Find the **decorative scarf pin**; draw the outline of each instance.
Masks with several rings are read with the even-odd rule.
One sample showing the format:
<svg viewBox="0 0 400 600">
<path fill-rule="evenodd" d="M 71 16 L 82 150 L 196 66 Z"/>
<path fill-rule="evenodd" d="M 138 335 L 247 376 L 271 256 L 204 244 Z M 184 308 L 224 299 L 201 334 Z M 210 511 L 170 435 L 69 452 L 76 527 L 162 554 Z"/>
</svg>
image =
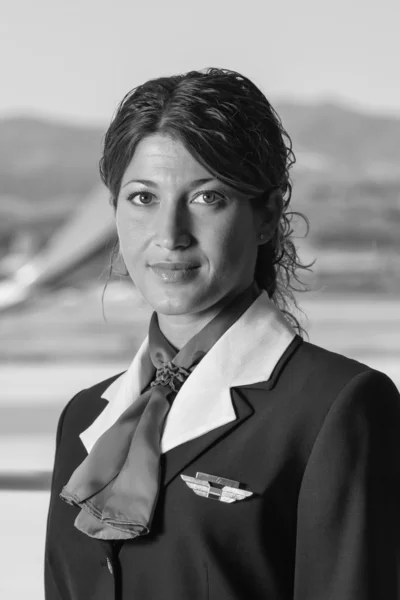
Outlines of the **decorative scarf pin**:
<svg viewBox="0 0 400 600">
<path fill-rule="evenodd" d="M 156 370 L 156 378 L 152 383 L 151 381 L 150 387 L 155 387 L 159 385 L 167 387 L 168 385 L 176 394 L 182 386 L 184 382 L 190 374 L 190 371 L 174 364 L 171 360 L 167 363 L 166 363 Z"/>
</svg>

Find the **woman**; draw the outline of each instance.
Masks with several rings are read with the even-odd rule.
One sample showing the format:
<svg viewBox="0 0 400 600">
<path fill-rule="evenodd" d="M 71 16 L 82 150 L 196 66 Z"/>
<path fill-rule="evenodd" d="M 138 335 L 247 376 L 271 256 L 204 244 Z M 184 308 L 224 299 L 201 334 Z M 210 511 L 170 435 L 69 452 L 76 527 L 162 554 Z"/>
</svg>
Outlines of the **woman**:
<svg viewBox="0 0 400 600">
<path fill-rule="evenodd" d="M 399 514 L 400 397 L 389 377 L 364 365 L 303 341 L 297 321 L 290 311 L 292 282 L 302 267 L 290 238 L 290 168 L 294 161 L 290 140 L 274 110 L 257 87 L 245 77 L 227 70 L 213 69 L 149 81 L 126 95 L 105 137 L 100 173 L 111 194 L 121 251 L 128 273 L 153 311 L 147 336 L 128 370 L 78 393 L 68 404 L 60 417 L 46 543 L 46 600 L 130 599 L 153 600 L 239 599 L 354 600 L 399 598 L 400 552 Z"/>
</svg>

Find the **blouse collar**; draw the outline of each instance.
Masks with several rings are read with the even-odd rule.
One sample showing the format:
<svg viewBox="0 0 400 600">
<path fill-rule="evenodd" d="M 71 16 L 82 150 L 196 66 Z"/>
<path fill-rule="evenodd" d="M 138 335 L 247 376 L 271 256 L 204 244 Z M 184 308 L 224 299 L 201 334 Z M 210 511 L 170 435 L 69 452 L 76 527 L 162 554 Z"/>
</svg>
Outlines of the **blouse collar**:
<svg viewBox="0 0 400 600">
<path fill-rule="evenodd" d="M 225 332 L 204 357 L 181 387 L 167 416 L 161 443 L 161 449 L 164 453 L 181 444 L 196 438 L 212 430 L 235 420 L 236 416 L 231 397 L 230 388 L 268 381 L 277 363 L 296 335 L 282 313 L 270 299 L 266 291 L 262 291 L 260 295 L 235 323 Z M 108 401 L 108 405 L 91 425 L 91 426 L 79 435 L 88 453 L 97 440 L 140 395 L 142 390 L 149 384 L 154 373 L 154 368 L 149 357 L 148 335 L 141 345 L 128 369 L 103 392 L 102 397 Z"/>
</svg>

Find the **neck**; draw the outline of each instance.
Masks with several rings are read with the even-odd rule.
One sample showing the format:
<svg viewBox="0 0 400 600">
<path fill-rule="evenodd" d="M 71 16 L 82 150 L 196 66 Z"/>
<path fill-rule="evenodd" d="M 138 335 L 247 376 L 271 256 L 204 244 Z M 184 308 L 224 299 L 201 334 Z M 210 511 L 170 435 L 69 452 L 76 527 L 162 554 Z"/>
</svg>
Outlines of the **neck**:
<svg viewBox="0 0 400 600">
<path fill-rule="evenodd" d="M 178 351 L 185 346 L 188 341 L 200 331 L 228 304 L 232 301 L 234 297 L 244 290 L 236 290 L 205 311 L 198 313 L 179 315 L 173 315 L 157 314 L 159 326 L 163 334 L 167 339 Z"/>
<path fill-rule="evenodd" d="M 200 331 L 215 317 L 218 312 L 217 310 L 216 312 L 212 314 L 208 313 L 201 318 L 197 314 L 195 319 L 180 319 L 173 315 L 158 315 L 159 326 L 162 332 L 167 339 L 178 351 L 184 347 L 190 339 L 196 335 Z M 187 318 L 189 315 L 185 315 Z"/>
</svg>

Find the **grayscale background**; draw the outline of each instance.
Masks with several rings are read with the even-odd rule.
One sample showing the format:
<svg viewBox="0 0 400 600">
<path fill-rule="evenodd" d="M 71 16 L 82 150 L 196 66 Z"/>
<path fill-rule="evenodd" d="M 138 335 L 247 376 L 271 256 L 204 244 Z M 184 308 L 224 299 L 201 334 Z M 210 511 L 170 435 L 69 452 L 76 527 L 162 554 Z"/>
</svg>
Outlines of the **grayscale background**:
<svg viewBox="0 0 400 600">
<path fill-rule="evenodd" d="M 103 135 L 118 103 L 127 91 L 149 78 L 213 66 L 234 69 L 253 79 L 275 106 L 293 140 L 297 163 L 293 171 L 293 209 L 306 213 L 312 227 L 306 240 L 300 221 L 294 230 L 303 261 L 317 260 L 313 272 L 305 281 L 312 291 L 298 294 L 300 317 L 313 342 L 362 361 L 387 373 L 400 387 L 400 151 L 399 4 L 397 0 L 334 0 L 291 0 L 284 2 L 215 0 L 135 2 L 131 0 L 34 0 L 0 1 L 0 529 L 2 533 L 0 598 L 41 600 L 43 596 L 43 552 L 50 472 L 52 468 L 57 420 L 63 406 L 79 390 L 126 369 L 145 334 L 150 312 L 127 279 L 114 273 L 104 294 L 104 320 L 101 300 L 108 273 L 115 232 L 107 191 L 101 187 L 97 168 Z M 13 573 L 15 554 L 23 572 Z"/>
</svg>

